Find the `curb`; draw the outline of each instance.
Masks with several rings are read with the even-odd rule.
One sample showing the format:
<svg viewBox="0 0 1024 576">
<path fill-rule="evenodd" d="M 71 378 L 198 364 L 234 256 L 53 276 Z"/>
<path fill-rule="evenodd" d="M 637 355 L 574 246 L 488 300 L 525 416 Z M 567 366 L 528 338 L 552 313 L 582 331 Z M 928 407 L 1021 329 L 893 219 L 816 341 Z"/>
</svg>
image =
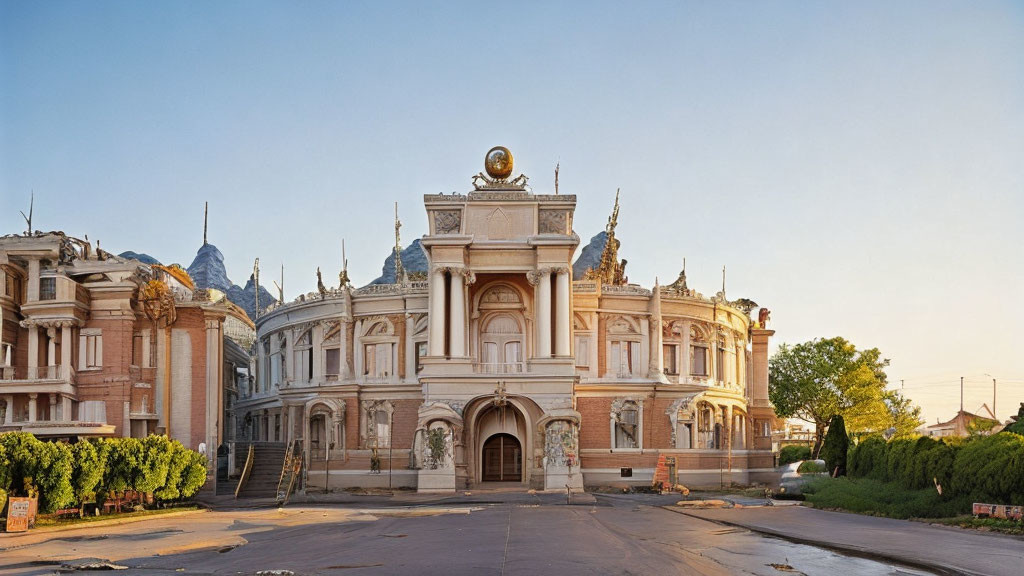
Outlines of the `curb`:
<svg viewBox="0 0 1024 576">
<path fill-rule="evenodd" d="M 871 560 L 882 560 L 912 568 L 927 570 L 945 576 L 987 576 L 982 573 L 968 571 L 961 568 L 954 568 L 921 560 L 907 558 L 865 549 L 859 547 L 828 542 L 802 537 L 779 531 L 724 520 L 707 518 L 670 506 L 661 506 L 667 510 L 701 520 L 722 525 L 746 529 L 752 532 L 789 541 L 794 543 L 808 545 Z"/>
<path fill-rule="evenodd" d="M 152 520 L 185 516 L 209 512 L 208 508 L 201 507 L 195 510 L 187 510 L 135 517 L 117 518 L 72 524 L 64 526 L 59 525 L 34 528 L 27 532 L 11 533 L 3 532 L 0 536 L 0 541 L 9 541 L 16 544 L 15 539 L 28 536 L 58 532 L 66 532 L 81 529 L 128 524 Z"/>
</svg>

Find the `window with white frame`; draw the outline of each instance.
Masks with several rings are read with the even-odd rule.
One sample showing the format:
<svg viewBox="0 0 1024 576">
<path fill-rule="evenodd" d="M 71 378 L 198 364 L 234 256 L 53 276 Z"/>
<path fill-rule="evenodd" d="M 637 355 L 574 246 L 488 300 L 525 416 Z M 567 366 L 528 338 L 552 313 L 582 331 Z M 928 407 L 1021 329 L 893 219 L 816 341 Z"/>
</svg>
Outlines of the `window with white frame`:
<svg viewBox="0 0 1024 576">
<path fill-rule="evenodd" d="M 676 344 L 665 344 L 663 347 L 663 352 L 664 370 L 666 374 L 673 375 L 678 375 L 678 350 L 679 346 Z"/>
<path fill-rule="evenodd" d="M 364 345 L 364 355 L 363 372 L 365 376 L 380 378 L 385 378 L 392 375 L 392 343 L 389 342 Z"/>
<path fill-rule="evenodd" d="M 375 406 L 371 406 L 367 413 L 367 425 L 366 430 L 367 448 L 387 448 L 390 446 L 391 434 L 391 415 L 386 405 L 376 404 Z"/>
<path fill-rule="evenodd" d="M 635 449 L 640 448 L 640 409 L 637 402 L 630 400 L 622 403 L 613 413 L 613 449 Z"/>
<path fill-rule="evenodd" d="M 334 347 L 336 348 L 329 348 L 325 349 L 325 376 L 338 376 L 340 372 L 340 348 Z"/>
<path fill-rule="evenodd" d="M 641 368 L 641 346 L 639 341 L 625 341 L 615 340 L 610 342 L 609 371 L 618 376 L 623 377 L 627 377 L 639 375 Z"/>
<path fill-rule="evenodd" d="M 101 329 L 84 329 L 80 331 L 79 340 L 79 369 L 84 370 L 97 369 L 102 367 L 102 359 L 103 355 L 102 342 L 102 333 Z"/>
</svg>

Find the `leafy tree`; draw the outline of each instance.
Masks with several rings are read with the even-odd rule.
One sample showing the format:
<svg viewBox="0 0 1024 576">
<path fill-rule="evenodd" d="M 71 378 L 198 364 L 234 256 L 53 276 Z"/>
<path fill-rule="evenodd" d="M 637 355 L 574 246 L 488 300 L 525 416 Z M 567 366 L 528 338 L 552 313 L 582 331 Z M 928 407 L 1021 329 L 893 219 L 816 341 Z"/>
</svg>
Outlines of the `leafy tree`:
<svg viewBox="0 0 1024 576">
<path fill-rule="evenodd" d="M 104 472 L 102 484 L 105 491 L 113 491 L 117 492 L 134 489 L 136 485 L 136 478 L 140 470 L 142 459 L 142 443 L 136 438 L 113 438 L 102 440 L 107 449 L 107 465 Z"/>
<path fill-rule="evenodd" d="M 904 397 L 900 392 L 894 390 L 884 392 L 883 399 L 889 412 L 890 424 L 887 428 L 892 428 L 894 431 L 893 438 L 905 438 L 915 435 L 917 429 L 924 423 L 920 407 L 913 405 L 909 399 Z"/>
<path fill-rule="evenodd" d="M 0 442 L 4 447 L 11 464 L 8 473 L 10 481 L 10 494 L 21 494 L 26 495 L 35 488 L 29 484 L 36 473 L 38 466 L 38 457 L 40 441 L 32 434 L 23 432 L 12 432 L 0 434 Z"/>
<path fill-rule="evenodd" d="M 46 512 L 53 512 L 74 503 L 75 495 L 72 485 L 73 458 L 71 449 L 64 442 L 39 442 L 36 446 L 37 452 L 37 468 L 35 481 L 39 488 L 40 496 L 40 509 Z"/>
<path fill-rule="evenodd" d="M 815 425 L 815 440 L 812 453 L 818 455 L 827 425 L 835 415 L 842 415 L 847 427 L 855 433 L 885 429 L 891 421 L 891 414 L 885 402 L 886 376 L 884 370 L 889 361 L 882 358 L 878 349 L 857 350 L 854 345 L 840 337 L 819 339 L 791 346 L 783 344 L 769 362 L 770 378 L 769 395 L 778 415 L 785 418 L 796 417 Z"/>
<path fill-rule="evenodd" d="M 206 459 L 203 455 L 191 450 L 187 450 L 187 454 L 189 462 L 182 475 L 178 488 L 181 497 L 188 498 L 194 495 L 205 483 L 207 478 Z"/>
<path fill-rule="evenodd" d="M 172 445 L 166 436 L 151 435 L 141 440 L 141 456 L 139 460 L 139 472 L 133 489 L 146 493 L 152 493 L 164 486 L 167 480 L 168 470 L 172 454 Z"/>
<path fill-rule="evenodd" d="M 1009 432 L 1024 436 L 1024 403 L 1022 403 L 1018 412 L 1016 421 L 1004 428 L 1003 432 Z"/>
<path fill-rule="evenodd" d="M 183 474 L 191 463 L 190 451 L 179 442 L 175 440 L 170 442 L 170 459 L 165 484 L 153 493 L 157 499 L 166 501 L 175 500 L 181 497 L 179 487 L 182 483 Z"/>
<path fill-rule="evenodd" d="M 81 439 L 71 447 L 74 464 L 71 481 L 75 496 L 80 504 L 93 499 L 95 495 L 95 491 L 103 477 L 106 466 L 107 451 L 96 448 L 100 444 Z"/>
<path fill-rule="evenodd" d="M 821 457 L 825 460 L 827 469 L 830 474 L 842 475 L 846 475 L 847 459 L 847 453 L 849 445 L 849 439 L 846 432 L 843 416 L 836 414 L 831 420 L 821 453 Z"/>
</svg>

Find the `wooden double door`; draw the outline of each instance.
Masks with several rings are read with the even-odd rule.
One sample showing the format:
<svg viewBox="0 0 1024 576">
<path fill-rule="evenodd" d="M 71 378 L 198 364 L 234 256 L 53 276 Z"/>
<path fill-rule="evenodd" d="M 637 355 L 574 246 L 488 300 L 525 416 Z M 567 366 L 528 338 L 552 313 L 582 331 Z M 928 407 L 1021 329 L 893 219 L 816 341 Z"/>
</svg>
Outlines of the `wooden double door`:
<svg viewBox="0 0 1024 576">
<path fill-rule="evenodd" d="M 522 480 L 522 450 L 520 442 L 514 436 L 504 433 L 494 435 L 487 439 L 483 447 L 483 482 L 518 482 Z"/>
</svg>

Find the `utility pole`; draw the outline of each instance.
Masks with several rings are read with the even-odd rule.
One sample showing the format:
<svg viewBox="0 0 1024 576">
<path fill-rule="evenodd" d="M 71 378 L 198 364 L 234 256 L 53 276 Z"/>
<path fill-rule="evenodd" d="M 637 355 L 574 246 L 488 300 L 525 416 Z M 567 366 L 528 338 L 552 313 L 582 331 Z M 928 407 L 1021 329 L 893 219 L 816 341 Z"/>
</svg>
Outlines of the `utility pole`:
<svg viewBox="0 0 1024 576">
<path fill-rule="evenodd" d="M 960 378 L 960 411 L 962 414 L 964 407 L 963 408 L 964 391 L 964 378 L 962 375 Z"/>
</svg>

